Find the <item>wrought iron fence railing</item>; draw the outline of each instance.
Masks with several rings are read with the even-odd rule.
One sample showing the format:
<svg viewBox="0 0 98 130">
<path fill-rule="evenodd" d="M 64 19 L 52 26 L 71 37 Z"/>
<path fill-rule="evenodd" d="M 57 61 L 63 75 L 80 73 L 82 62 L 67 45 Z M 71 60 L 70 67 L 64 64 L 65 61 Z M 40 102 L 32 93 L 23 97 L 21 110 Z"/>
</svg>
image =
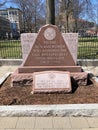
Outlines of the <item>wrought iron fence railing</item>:
<svg viewBox="0 0 98 130">
<path fill-rule="evenodd" d="M 98 37 L 81 37 L 80 39 L 79 37 L 78 48 L 78 59 L 98 59 Z M 21 59 L 22 57 L 22 51 L 21 44 L 20 40 L 0 40 L 0 58 L 3 59 Z"/>
<path fill-rule="evenodd" d="M 21 59 L 22 57 L 21 45 L 20 40 L 0 40 L 0 58 L 5 59 Z"/>
<path fill-rule="evenodd" d="M 81 37 L 80 39 L 79 37 L 78 48 L 78 59 L 98 59 L 98 37 Z"/>
</svg>

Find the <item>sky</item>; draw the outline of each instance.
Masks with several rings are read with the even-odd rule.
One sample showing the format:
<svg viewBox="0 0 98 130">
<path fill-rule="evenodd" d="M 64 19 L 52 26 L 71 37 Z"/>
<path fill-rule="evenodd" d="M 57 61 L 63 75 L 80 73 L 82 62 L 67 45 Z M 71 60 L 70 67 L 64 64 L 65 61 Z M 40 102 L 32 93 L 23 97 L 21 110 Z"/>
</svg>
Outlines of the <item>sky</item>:
<svg viewBox="0 0 98 130">
<path fill-rule="evenodd" d="M 12 0 L 0 0 L 0 4 L 1 3 L 5 1 L 7 1 L 6 4 L 1 8 L 6 8 L 13 7 L 17 7 L 14 3 L 10 2 Z"/>
<path fill-rule="evenodd" d="M 8 2 L 11 0 L 6 0 L 7 2 L 5 6 L 6 7 L 8 7 L 9 9 L 10 6 L 17 7 L 14 3 L 12 5 L 12 2 Z M 96 4 L 97 2 L 98 4 L 98 0 L 91 0 L 91 2 Z M 0 2 L 6 1 L 4 0 L 0 0 Z"/>
<path fill-rule="evenodd" d="M 95 16 L 96 18 L 95 18 L 96 23 L 98 23 L 98 0 L 91 0 L 92 4 L 95 4 L 94 8 L 95 14 L 96 16 Z M 17 8 L 17 5 L 14 4 L 14 3 L 10 2 L 11 0 L 0 0 L 0 3 L 4 2 L 4 1 L 7 1 L 7 2 L 3 8 L 9 8 L 9 7 L 14 7 Z M 85 20 L 85 17 L 84 17 Z M 13 0 L 12 0 L 13 1 Z M 42 0 L 43 1 L 43 0 Z"/>
<path fill-rule="evenodd" d="M 92 0 L 92 3 L 98 3 L 98 0 Z"/>
</svg>

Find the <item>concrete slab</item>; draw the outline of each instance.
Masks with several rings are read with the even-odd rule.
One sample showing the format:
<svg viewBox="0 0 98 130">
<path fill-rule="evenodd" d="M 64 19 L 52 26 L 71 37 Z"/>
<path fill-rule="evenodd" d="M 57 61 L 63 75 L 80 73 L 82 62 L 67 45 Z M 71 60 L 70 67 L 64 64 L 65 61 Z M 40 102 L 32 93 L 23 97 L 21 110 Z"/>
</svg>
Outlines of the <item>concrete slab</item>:
<svg viewBox="0 0 98 130">
<path fill-rule="evenodd" d="M 62 117 L 32 117 L 34 118 L 30 117 L 0 117 L 2 121 L 0 121 L 0 126 L 3 128 L 0 128 L 0 130 L 98 130 L 98 127 L 94 126 L 97 125 L 93 122 L 92 121 L 92 119 L 94 120 L 98 120 L 98 118 L 94 117 L 93 118 L 91 117 L 66 117 L 68 118 Z M 68 128 L 64 128 L 67 122 L 65 121 L 68 121 L 68 124 L 72 127 Z M 24 127 L 22 128 L 17 128 L 17 123 L 20 127 Z M 88 123 L 88 118 L 91 121 L 90 123 L 89 121 Z M 92 127 L 91 125 L 90 127 L 90 124 L 92 122 Z M 56 125 L 57 125 L 55 129 L 54 126 Z M 56 122 L 56 123 L 53 121 L 54 119 Z M 40 128 L 36 128 L 36 126 L 38 127 Z M 34 126 L 31 125 L 34 124 Z M 30 128 L 31 127 L 33 128 Z M 78 128 L 79 127 L 81 128 Z"/>
<path fill-rule="evenodd" d="M 92 118 L 94 117 L 90 118 L 88 116 L 87 120 L 90 127 L 94 127 L 97 128 L 98 126 L 98 118 Z"/>
<path fill-rule="evenodd" d="M 81 117 L 75 118 L 77 117 L 71 117 L 70 119 L 71 127 L 74 128 L 89 128 L 88 122 L 87 122 L 86 118 Z"/>
<path fill-rule="evenodd" d="M 41 129 L 44 130 L 71 130 L 69 129 L 57 129 L 53 128 L 49 129 L 45 128 L 47 129 Z M 35 128 L 35 130 L 36 130 L 36 129 Z"/>
<path fill-rule="evenodd" d="M 83 130 L 81 129 L 70 129 L 66 128 L 68 129 L 52 129 L 55 130 Z"/>
<path fill-rule="evenodd" d="M 5 75 L 1 77 L 0 80 L 0 87 L 11 74 L 10 72 L 5 73 L 7 74 L 3 74 Z"/>
<path fill-rule="evenodd" d="M 0 66 L 0 80 L 6 73 L 10 73 L 16 70 L 18 66 Z"/>
<path fill-rule="evenodd" d="M 53 126 L 52 117 L 36 117 L 35 128 L 37 129 L 42 128 L 40 129 L 45 128 L 50 128 L 48 129 L 53 128 Z"/>
<path fill-rule="evenodd" d="M 9 117 L 5 117 L 1 119 L 0 122 L 0 128 L 4 129 L 5 128 L 15 128 L 18 120 L 18 117 L 13 117 L 15 118 Z"/>
<path fill-rule="evenodd" d="M 49 130 L 47 129 L 43 129 L 39 128 L 41 129 L 23 129 L 26 130 Z M 51 130 L 53 129 L 48 129 Z"/>
<path fill-rule="evenodd" d="M 82 66 L 82 68 L 85 72 L 90 73 L 91 73 L 95 76 L 98 76 L 98 66 Z"/>
<path fill-rule="evenodd" d="M 1 66 L 0 69 L 0 87 L 2 85 L 9 75 L 11 75 L 13 72 L 14 71 L 16 70 L 17 66 Z"/>
<path fill-rule="evenodd" d="M 63 130 L 83 130 L 81 129 L 76 129 L 70 128 L 72 129 L 60 129 Z M 61 130 L 59 129 L 53 129 L 56 130 Z"/>
<path fill-rule="evenodd" d="M 84 130 L 98 130 L 98 128 L 89 128 L 87 129 L 81 129 Z"/>
<path fill-rule="evenodd" d="M 67 128 L 71 128 L 71 126 L 70 122 L 69 117 L 54 117 L 53 120 L 53 128 L 58 129 L 65 128 L 69 129 Z"/>
<path fill-rule="evenodd" d="M 29 128 L 34 128 L 35 122 L 35 117 L 20 117 L 17 123 L 16 128 L 19 128 L 17 129 L 22 128 L 23 129 L 24 128 L 31 129 Z"/>
<path fill-rule="evenodd" d="M 26 130 L 24 129 L 6 129 L 7 130 Z M 29 129 L 28 128 L 28 130 L 29 130 Z M 5 130 L 5 129 L 4 129 L 4 130 Z"/>
</svg>

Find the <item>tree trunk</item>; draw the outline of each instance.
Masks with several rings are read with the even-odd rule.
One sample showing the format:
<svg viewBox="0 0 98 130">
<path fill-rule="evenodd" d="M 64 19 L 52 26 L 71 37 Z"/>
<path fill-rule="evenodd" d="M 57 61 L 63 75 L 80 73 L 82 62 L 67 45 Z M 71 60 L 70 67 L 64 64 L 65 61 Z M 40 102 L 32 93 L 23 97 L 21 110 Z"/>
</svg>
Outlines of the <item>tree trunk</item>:
<svg viewBox="0 0 98 130">
<path fill-rule="evenodd" d="M 46 20 L 46 24 L 53 24 L 54 26 L 55 22 L 55 0 L 46 0 L 46 4 L 47 12 Z"/>
<path fill-rule="evenodd" d="M 66 12 L 66 23 L 65 21 L 66 25 L 66 29 L 65 32 L 68 33 L 69 31 L 69 17 Z"/>
</svg>

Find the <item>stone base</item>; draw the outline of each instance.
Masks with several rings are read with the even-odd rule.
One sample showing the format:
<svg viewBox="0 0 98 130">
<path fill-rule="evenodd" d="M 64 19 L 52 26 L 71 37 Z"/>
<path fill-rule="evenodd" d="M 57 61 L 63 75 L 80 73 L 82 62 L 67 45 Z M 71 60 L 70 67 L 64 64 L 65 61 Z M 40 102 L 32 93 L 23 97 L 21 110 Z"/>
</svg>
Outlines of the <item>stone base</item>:
<svg viewBox="0 0 98 130">
<path fill-rule="evenodd" d="M 31 86 L 33 82 L 33 76 L 29 74 L 18 74 L 20 75 L 16 75 L 11 78 L 12 80 L 12 87 L 17 86 Z"/>
<path fill-rule="evenodd" d="M 77 72 L 81 72 L 82 68 L 81 70 L 81 66 L 26 66 L 24 67 L 19 67 L 18 70 L 19 73 L 31 73 L 35 72 L 46 71 L 52 70 L 55 71 L 53 70 L 62 71 Z"/>
<path fill-rule="evenodd" d="M 13 87 L 20 86 L 24 87 L 22 86 L 31 86 L 33 82 L 33 74 L 31 73 L 23 74 L 25 73 L 20 74 L 22 73 L 18 73 L 18 68 L 11 76 L 11 86 Z"/>
<path fill-rule="evenodd" d="M 81 85 L 82 86 L 86 86 L 87 85 L 88 77 L 88 73 L 84 72 L 79 72 L 77 73 L 71 73 L 71 77 L 75 79 L 75 80 L 79 86 Z"/>
<path fill-rule="evenodd" d="M 12 82 L 11 80 L 12 84 L 12 88 L 14 86 L 26 86 L 31 85 L 32 87 L 33 81 L 33 73 L 25 73 L 27 74 L 23 73 L 19 73 L 17 69 L 12 75 L 11 78 Z M 88 77 L 88 73 L 84 72 L 76 72 L 78 73 L 74 72 L 76 73 L 71 73 L 71 76 L 76 82 L 79 86 L 82 85 L 87 85 Z"/>
</svg>

